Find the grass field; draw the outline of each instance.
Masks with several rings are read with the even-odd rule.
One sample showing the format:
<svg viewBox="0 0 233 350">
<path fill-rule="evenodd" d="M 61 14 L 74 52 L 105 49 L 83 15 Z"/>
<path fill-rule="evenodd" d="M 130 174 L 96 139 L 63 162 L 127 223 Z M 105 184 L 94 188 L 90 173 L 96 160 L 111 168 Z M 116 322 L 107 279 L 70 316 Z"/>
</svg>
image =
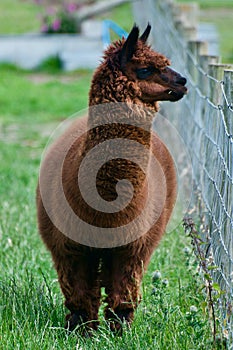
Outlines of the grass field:
<svg viewBox="0 0 233 350">
<path fill-rule="evenodd" d="M 216 27 L 219 34 L 219 38 L 220 54 L 223 63 L 233 63 L 233 43 L 232 39 L 233 17 L 233 0 L 224 0 L 220 1 L 218 0 L 196 0 L 195 2 L 199 4 L 200 9 L 199 16 L 200 21 L 205 22 L 209 22 L 215 24 Z M 180 2 L 193 2 L 190 0 L 177 0 Z"/>
<path fill-rule="evenodd" d="M 200 7 L 204 9 L 211 8 L 211 9 L 215 8 L 219 9 L 220 8 L 232 8 L 233 6 L 233 4 L 231 0 L 220 0 L 222 1 L 216 0 L 195 0 L 194 2 L 199 4 Z M 188 3 L 189 2 L 193 2 L 190 0 L 178 0 L 178 2 L 184 2 Z"/>
<path fill-rule="evenodd" d="M 200 20 L 204 22 L 214 23 L 216 27 L 219 34 L 219 46 L 221 59 L 223 63 L 233 63 L 233 42 L 232 38 L 233 20 L 233 2 L 231 2 L 231 7 L 212 8 L 212 9 L 208 8 L 201 10 Z"/>
<path fill-rule="evenodd" d="M 15 34 L 29 32 L 39 32 L 41 24 L 40 21 L 40 15 L 44 8 L 45 7 L 36 5 L 34 0 L 1 0 L 0 5 L 0 34 Z M 124 27 L 126 31 L 131 28 L 133 21 L 132 15 L 130 12 L 130 4 L 125 4 L 116 8 L 110 13 L 108 12 L 100 16 L 100 18 L 116 18 L 119 25 Z M 42 2 L 43 5 L 46 1 Z M 47 4 L 50 2 L 47 0 Z"/>
<path fill-rule="evenodd" d="M 0 5 L 0 33 L 3 34 L 9 33 L 10 34 L 22 33 L 29 32 L 38 31 L 40 26 L 40 22 L 38 16 L 38 9 L 33 0 L 32 1 L 24 0 L 1 0 Z"/>
<path fill-rule="evenodd" d="M 1 82 L 0 89 L 0 194 L 1 201 L 0 215 L 0 350 L 72 350 L 77 349 L 81 350 L 123 349 L 142 350 L 146 349 L 157 350 L 206 350 L 213 349 L 212 339 L 202 287 L 202 282 L 199 278 L 190 245 L 190 239 L 185 235 L 181 225 L 166 235 L 153 257 L 148 271 L 144 278 L 142 288 L 143 300 L 138 309 L 134 324 L 130 330 L 126 330 L 121 338 L 112 336 L 102 318 L 100 330 L 90 339 L 83 339 L 74 334 L 69 335 L 63 329 L 65 310 L 63 306 L 63 300 L 49 254 L 42 243 L 37 231 L 35 204 L 35 192 L 41 156 L 50 134 L 60 122 L 87 106 L 87 99 L 92 71 L 78 71 L 70 73 L 62 73 L 53 68 L 39 72 L 26 72 L 7 65 L 0 65 Z M 117 10 L 114 17 L 121 26 L 129 17 L 128 6 Z M 17 10 L 19 1 L 2 0 L 0 6 L 0 15 L 2 6 L 8 5 Z M 152 275 L 155 270 L 160 270 L 162 277 L 153 283 Z M 23 30 L 24 21 L 17 24 L 18 31 Z M 21 5 L 27 7 L 29 2 L 23 1 Z M 7 28 L 6 19 L 0 25 Z"/>
<path fill-rule="evenodd" d="M 1 256 L 0 265 L 0 349 L 40 350 L 45 349 L 74 349 L 78 342 L 77 349 L 178 349 L 211 349 L 211 335 L 206 316 L 203 312 L 204 299 L 200 290 L 202 286 L 196 275 L 192 255 L 187 248 L 189 241 L 180 227 L 166 236 L 153 258 L 149 270 L 144 279 L 143 286 L 143 301 L 138 310 L 132 329 L 125 332 L 122 338 L 114 337 L 103 321 L 99 332 L 91 339 L 82 339 L 73 334 L 69 336 L 63 329 L 64 316 L 63 299 L 59 290 L 55 272 L 52 266 L 50 256 L 43 245 L 37 232 L 35 212 L 35 191 L 41 154 L 49 134 L 57 124 L 72 113 L 85 107 L 91 72 L 77 72 L 73 82 L 63 83 L 64 77 L 51 75 L 49 81 L 41 83 L 35 82 L 35 74 L 12 70 L 1 66 L 0 71 L 4 83 L 0 88 L 1 104 L 1 123 L 0 146 L 1 181 L 0 194 L 1 198 L 0 227 Z M 162 279 L 153 284 L 151 277 L 153 270 L 160 270 Z M 8 90 L 10 84 L 10 95 Z"/>
<path fill-rule="evenodd" d="M 149 270 L 144 279 L 143 286 L 143 301 L 138 310 L 132 329 L 125 332 L 122 338 L 114 338 L 103 321 L 100 331 L 91 339 L 83 340 L 74 335 L 68 336 L 63 329 L 64 315 L 63 301 L 50 257 L 42 243 L 37 232 L 35 210 L 35 191 L 41 154 L 51 131 L 65 118 L 86 106 L 91 72 L 75 72 L 71 79 L 70 74 L 47 74 L 38 82 L 36 73 L 24 72 L 4 66 L 0 68 L 2 83 L 0 89 L 1 108 L 0 121 L 0 163 L 1 167 L 0 176 L 1 181 L 0 242 L 0 349 L 40 350 L 45 349 L 74 349 L 78 340 L 78 349 L 173 349 L 211 349 L 211 334 L 206 315 L 203 311 L 205 303 L 201 290 L 202 284 L 196 274 L 192 255 L 189 251 L 189 239 L 185 236 L 181 226 L 167 235 L 154 255 Z M 159 270 L 163 278 L 153 286 L 151 275 L 154 270 Z M 151 294 L 156 287 L 155 295 Z"/>
</svg>

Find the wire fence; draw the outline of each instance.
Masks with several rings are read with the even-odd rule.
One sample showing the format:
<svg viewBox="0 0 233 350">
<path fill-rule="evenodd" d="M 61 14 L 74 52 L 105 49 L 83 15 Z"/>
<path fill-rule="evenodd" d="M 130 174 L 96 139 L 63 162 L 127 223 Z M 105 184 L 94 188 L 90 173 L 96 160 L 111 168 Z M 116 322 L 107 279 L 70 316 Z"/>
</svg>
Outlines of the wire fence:
<svg viewBox="0 0 233 350">
<path fill-rule="evenodd" d="M 214 284 L 219 286 L 217 309 L 219 313 L 224 334 L 228 340 L 228 348 L 233 350 L 233 214 L 233 95 L 233 65 L 220 64 L 218 56 L 208 55 L 208 43 L 198 40 L 197 25 L 197 17 L 198 9 L 196 4 L 178 4 L 171 0 L 138 0 L 133 3 L 135 20 L 141 28 L 145 27 L 148 21 L 152 23 L 153 31 L 152 46 L 172 60 L 172 66 L 188 78 L 189 94 L 177 104 L 163 103 L 162 109 L 165 114 L 171 118 L 189 151 L 192 161 L 192 171 L 189 175 L 189 186 L 193 186 L 193 194 L 189 212 L 199 225 L 203 243 L 201 248 L 209 265 Z"/>
</svg>

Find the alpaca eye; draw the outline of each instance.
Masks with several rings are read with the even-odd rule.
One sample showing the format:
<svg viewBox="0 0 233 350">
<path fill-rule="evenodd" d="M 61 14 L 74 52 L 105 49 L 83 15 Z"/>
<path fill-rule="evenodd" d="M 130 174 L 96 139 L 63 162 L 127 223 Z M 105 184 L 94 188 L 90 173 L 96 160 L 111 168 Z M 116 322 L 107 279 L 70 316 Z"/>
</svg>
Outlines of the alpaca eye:
<svg viewBox="0 0 233 350">
<path fill-rule="evenodd" d="M 140 68 L 136 69 L 136 74 L 138 79 L 145 79 L 153 74 L 156 70 L 154 67 L 146 67 L 144 68 Z"/>
</svg>

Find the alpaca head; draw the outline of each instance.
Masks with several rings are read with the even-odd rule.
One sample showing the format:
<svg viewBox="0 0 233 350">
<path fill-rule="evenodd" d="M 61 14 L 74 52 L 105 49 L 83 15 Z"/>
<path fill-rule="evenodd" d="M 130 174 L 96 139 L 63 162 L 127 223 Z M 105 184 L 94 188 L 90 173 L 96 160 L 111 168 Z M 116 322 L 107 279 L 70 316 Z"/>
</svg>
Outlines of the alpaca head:
<svg viewBox="0 0 233 350">
<path fill-rule="evenodd" d="M 131 80 L 136 81 L 141 91 L 141 99 L 146 102 L 167 100 L 172 101 L 176 101 L 182 98 L 187 91 L 185 85 L 187 80 L 168 66 L 170 63 L 168 59 L 162 55 L 152 50 L 146 43 L 148 37 L 152 26 L 148 25 L 143 34 L 139 38 L 139 30 L 137 26 L 134 26 L 127 39 L 123 44 L 120 54 L 120 62 L 121 68 L 125 75 Z"/>
<path fill-rule="evenodd" d="M 115 91 L 115 100 L 120 101 L 126 100 L 131 100 L 136 103 L 140 102 L 152 107 L 157 105 L 157 101 L 167 100 L 172 101 L 177 101 L 183 97 L 187 92 L 186 83 L 186 79 L 169 67 L 170 61 L 164 56 L 154 51 L 147 43 L 147 39 L 150 33 L 151 27 L 149 23 L 143 34 L 139 37 L 139 29 L 135 24 L 134 26 L 126 39 L 120 40 L 112 44 L 105 52 L 104 61 L 97 71 L 96 81 L 98 81 L 98 89 L 100 89 L 101 80 L 105 81 L 103 85 L 111 85 L 111 92 Z M 103 76 L 106 75 L 105 80 Z"/>
</svg>

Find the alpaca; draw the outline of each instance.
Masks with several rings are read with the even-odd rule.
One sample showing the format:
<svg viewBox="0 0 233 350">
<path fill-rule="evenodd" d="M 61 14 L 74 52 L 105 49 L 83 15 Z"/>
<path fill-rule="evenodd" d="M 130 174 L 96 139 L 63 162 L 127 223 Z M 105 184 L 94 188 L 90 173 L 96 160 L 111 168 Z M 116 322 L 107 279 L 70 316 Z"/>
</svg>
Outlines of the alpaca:
<svg viewBox="0 0 233 350">
<path fill-rule="evenodd" d="M 129 324 L 133 321 L 135 310 L 141 299 L 140 290 L 141 281 L 150 259 L 164 232 L 171 215 L 176 198 L 176 175 L 172 157 L 164 144 L 152 130 L 153 117 L 158 110 L 158 100 L 179 101 L 186 93 L 186 79 L 168 67 L 170 63 L 166 57 L 152 50 L 147 41 L 151 28 L 149 24 L 143 33 L 139 38 L 139 29 L 135 24 L 128 36 L 110 45 L 105 52 L 102 62 L 94 73 L 89 94 L 89 105 L 88 116 L 80 118 L 54 142 L 48 151 L 41 166 L 37 195 L 37 210 L 39 231 L 46 246 L 50 250 L 57 273 L 60 286 L 65 298 L 65 306 L 70 310 L 66 318 L 66 327 L 71 331 L 78 327 L 88 333 L 98 328 L 98 312 L 101 301 L 101 288 L 105 288 L 106 304 L 104 315 L 112 330 L 121 333 L 123 321 Z M 107 206 L 105 210 L 97 210 L 84 200 L 77 181 L 79 170 L 90 151 L 101 144 L 105 145 L 98 157 L 93 154 L 87 162 L 88 169 L 82 178 L 83 190 L 91 196 L 94 190 L 90 188 L 90 176 L 99 156 L 103 158 L 103 164 L 96 173 L 96 187 L 98 194 Z M 127 147 L 123 146 L 124 156 L 114 156 L 104 163 L 104 158 L 108 151 L 107 141 L 111 140 L 114 144 L 128 142 Z M 86 230 L 84 225 L 75 223 L 72 218 L 74 214 L 91 227 L 98 229 L 103 227 L 105 236 L 102 242 L 99 232 Z M 120 196 L 117 186 L 120 181 L 122 185 L 120 193 L 123 197 L 123 206 L 114 211 L 114 205 Z M 107 234 L 113 228 L 118 233 L 107 242 Z M 63 207 L 62 197 L 72 209 L 72 214 Z M 144 215 L 139 215 L 147 204 L 147 211 Z M 156 165 L 152 166 L 152 157 Z"/>
</svg>

